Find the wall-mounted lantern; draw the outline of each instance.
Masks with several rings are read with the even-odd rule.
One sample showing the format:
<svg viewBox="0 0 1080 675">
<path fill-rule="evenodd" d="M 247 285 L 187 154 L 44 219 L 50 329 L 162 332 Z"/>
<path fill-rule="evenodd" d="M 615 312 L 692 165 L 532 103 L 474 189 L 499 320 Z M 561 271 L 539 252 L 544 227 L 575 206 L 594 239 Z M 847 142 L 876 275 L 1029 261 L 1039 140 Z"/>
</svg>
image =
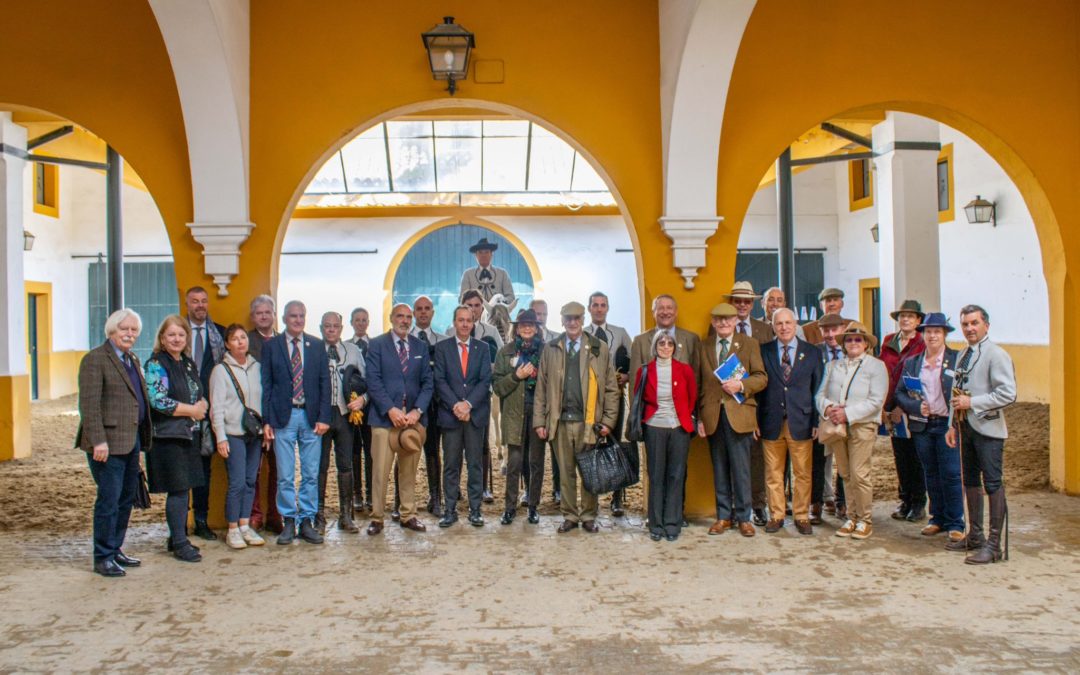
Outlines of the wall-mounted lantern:
<svg viewBox="0 0 1080 675">
<path fill-rule="evenodd" d="M 467 78 L 471 50 L 475 47 L 475 35 L 463 27 L 454 23 L 454 17 L 444 17 L 444 23 L 436 25 L 421 35 L 425 47 L 428 53 L 431 72 L 436 80 L 446 80 L 448 84 L 447 91 L 453 96 L 456 90 L 456 81 Z"/>
<path fill-rule="evenodd" d="M 996 228 L 996 203 L 988 201 L 982 199 L 978 194 L 975 199 L 968 203 L 964 208 L 967 221 L 971 224 L 991 223 Z"/>
</svg>

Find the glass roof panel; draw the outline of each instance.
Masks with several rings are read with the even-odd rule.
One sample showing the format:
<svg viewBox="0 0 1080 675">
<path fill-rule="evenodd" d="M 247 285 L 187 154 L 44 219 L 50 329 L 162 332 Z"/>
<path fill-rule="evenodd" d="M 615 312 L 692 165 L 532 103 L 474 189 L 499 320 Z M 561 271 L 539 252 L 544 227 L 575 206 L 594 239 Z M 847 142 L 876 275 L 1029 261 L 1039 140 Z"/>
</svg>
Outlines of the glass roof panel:
<svg viewBox="0 0 1080 675">
<path fill-rule="evenodd" d="M 575 160 L 572 191 L 607 191 L 607 185 L 585 158 L 578 153 Z"/>
<path fill-rule="evenodd" d="M 437 137 L 480 137 L 482 128 L 481 121 L 438 120 L 434 121 L 434 132 Z"/>
<path fill-rule="evenodd" d="M 341 153 L 341 162 L 344 166 L 346 181 L 346 192 L 385 192 L 391 190 L 387 173 L 386 149 L 383 133 L 383 126 L 380 124 L 365 132 L 342 148 Z"/>
<path fill-rule="evenodd" d="M 528 139 L 524 137 L 490 137 L 484 139 L 483 185 L 485 191 L 525 191 L 526 159 L 528 149 Z"/>
<path fill-rule="evenodd" d="M 304 191 L 310 194 L 321 194 L 345 191 L 345 182 L 343 176 L 340 153 L 335 153 L 320 169 Z"/>
<path fill-rule="evenodd" d="M 482 162 L 480 138 L 436 137 L 435 142 L 438 191 L 478 191 L 482 190 L 481 179 L 481 166 Z"/>
<path fill-rule="evenodd" d="M 529 168 L 528 191 L 552 191 L 569 190 L 571 186 L 571 170 L 575 151 L 561 139 L 553 136 L 537 137 L 535 132 L 541 128 L 534 125 Z"/>
<path fill-rule="evenodd" d="M 387 133 L 390 138 L 418 138 L 429 137 L 433 135 L 432 122 L 427 120 L 422 121 L 392 121 L 386 122 Z"/>
<path fill-rule="evenodd" d="M 433 159 L 433 138 L 407 138 L 393 137 L 391 129 L 391 136 L 388 140 L 390 152 L 390 163 L 393 176 L 394 190 L 400 192 L 421 192 L 436 191 L 435 170 Z"/>
<path fill-rule="evenodd" d="M 485 120 L 483 123 L 483 134 L 487 137 L 506 137 L 510 136 L 523 137 L 528 136 L 530 122 L 523 120 Z"/>
</svg>

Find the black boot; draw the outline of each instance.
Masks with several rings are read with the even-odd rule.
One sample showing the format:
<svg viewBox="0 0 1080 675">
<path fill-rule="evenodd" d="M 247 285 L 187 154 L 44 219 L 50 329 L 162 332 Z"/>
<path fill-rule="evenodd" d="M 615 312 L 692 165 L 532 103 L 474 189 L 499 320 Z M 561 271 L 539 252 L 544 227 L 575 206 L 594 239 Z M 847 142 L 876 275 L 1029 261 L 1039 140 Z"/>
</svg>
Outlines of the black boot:
<svg viewBox="0 0 1080 675">
<path fill-rule="evenodd" d="M 295 536 L 295 518 L 283 518 L 283 529 L 277 540 L 277 545 L 289 545 L 293 543 Z"/>
<path fill-rule="evenodd" d="M 621 517 L 625 514 L 622 506 L 624 490 L 615 490 L 612 495 L 610 507 L 612 517 Z"/>
<path fill-rule="evenodd" d="M 339 502 L 339 510 L 338 529 L 352 533 L 358 533 L 359 529 L 354 522 L 352 518 L 352 476 L 351 472 L 346 472 L 338 474 Z"/>
<path fill-rule="evenodd" d="M 322 544 L 324 540 L 322 535 L 315 528 L 311 520 L 306 518 L 301 520 L 299 532 L 299 537 L 305 541 L 312 544 Z"/>
<path fill-rule="evenodd" d="M 325 471 L 320 471 L 318 482 L 318 509 L 314 525 L 320 534 L 324 534 L 326 527 L 325 506 L 326 508 L 326 490 L 328 479 L 328 473 Z"/>
<path fill-rule="evenodd" d="M 531 524 L 535 524 L 539 523 L 539 516 L 536 507 L 528 507 L 528 522 Z"/>
<path fill-rule="evenodd" d="M 951 541 L 946 543 L 945 548 L 951 551 L 976 551 L 982 548 L 986 542 L 983 533 L 983 520 L 984 506 L 983 493 L 981 487 L 964 487 L 969 520 L 968 525 L 968 534 L 964 539 L 955 542 Z"/>
<path fill-rule="evenodd" d="M 204 520 L 196 520 L 193 534 L 203 539 L 212 541 L 217 539 L 217 535 L 209 528 L 207 522 Z"/>
<path fill-rule="evenodd" d="M 998 490 L 988 495 L 990 505 L 989 524 L 989 534 L 983 547 L 967 556 L 965 560 L 966 564 L 981 565 L 997 562 L 1007 558 L 1007 553 L 1003 557 L 1002 544 L 1007 516 L 1007 506 L 1004 488 L 1000 486 Z M 1007 542 L 1004 550 L 1007 552 Z"/>
</svg>

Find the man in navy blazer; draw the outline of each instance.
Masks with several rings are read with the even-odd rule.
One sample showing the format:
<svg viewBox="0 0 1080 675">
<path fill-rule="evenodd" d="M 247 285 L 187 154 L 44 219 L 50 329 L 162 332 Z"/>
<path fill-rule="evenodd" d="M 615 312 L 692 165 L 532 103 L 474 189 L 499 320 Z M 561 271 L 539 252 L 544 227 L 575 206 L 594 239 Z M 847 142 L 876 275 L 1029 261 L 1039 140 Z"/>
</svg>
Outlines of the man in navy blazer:
<svg viewBox="0 0 1080 675">
<path fill-rule="evenodd" d="M 418 518 L 415 503 L 415 481 L 420 452 L 402 444 L 391 447 L 391 429 L 399 429 L 398 438 L 402 438 L 404 430 L 413 427 L 420 433 L 420 446 L 426 437 L 427 411 L 434 388 L 427 343 L 408 334 L 414 316 L 408 304 L 398 303 L 391 309 L 391 331 L 370 340 L 366 360 L 369 402 L 369 420 L 372 430 L 373 479 L 372 484 L 372 516 L 367 532 L 370 536 L 382 532 L 388 482 L 396 452 L 398 465 L 398 484 L 400 491 L 400 526 L 420 532 L 427 530 Z"/>
<path fill-rule="evenodd" d="M 471 308 L 460 306 L 455 309 L 453 322 L 454 336 L 435 345 L 435 384 L 438 395 L 438 425 L 442 432 L 444 459 L 443 481 L 446 497 L 444 515 L 438 526 L 448 528 L 457 521 L 456 505 L 460 495 L 460 481 L 463 453 L 467 464 L 467 486 L 470 511 L 469 522 L 479 528 L 484 522 L 480 512 L 483 493 L 483 474 L 484 436 L 489 424 L 492 368 L 487 343 L 472 337 L 474 321 Z"/>
<path fill-rule="evenodd" d="M 277 471 L 277 508 L 284 521 L 283 530 L 276 543 L 283 545 L 292 544 L 298 520 L 300 537 L 309 543 L 320 544 L 324 540 L 313 525 L 318 509 L 318 482 L 321 454 L 321 437 L 329 429 L 331 394 L 328 362 L 325 346 L 321 340 L 305 333 L 306 306 L 298 300 L 285 304 L 283 315 L 286 331 L 266 341 L 263 347 L 261 365 L 263 394 L 262 409 L 265 437 L 274 442 Z M 301 481 L 298 495 L 295 486 L 295 450 L 298 444 L 299 449 Z"/>
<path fill-rule="evenodd" d="M 765 529 L 767 533 L 775 533 L 783 527 L 785 514 L 784 475 L 788 455 L 790 455 L 794 478 L 792 508 L 796 527 L 800 534 L 812 534 L 809 512 L 812 484 L 812 445 L 817 433 L 818 417 L 814 404 L 814 397 L 821 382 L 824 370 L 822 356 L 817 347 L 797 338 L 795 314 L 789 309 L 781 308 L 773 314 L 773 327 L 776 338 L 760 346 L 768 381 L 766 388 L 758 394 L 758 414 L 759 432 L 764 448 L 767 492 L 770 515 Z"/>
</svg>

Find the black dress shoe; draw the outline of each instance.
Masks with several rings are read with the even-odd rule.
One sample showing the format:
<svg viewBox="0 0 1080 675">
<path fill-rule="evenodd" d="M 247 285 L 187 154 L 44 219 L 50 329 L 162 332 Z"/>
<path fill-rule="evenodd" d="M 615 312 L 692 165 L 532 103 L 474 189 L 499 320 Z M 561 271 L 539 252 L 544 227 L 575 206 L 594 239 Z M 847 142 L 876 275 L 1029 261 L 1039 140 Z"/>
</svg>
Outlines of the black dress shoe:
<svg viewBox="0 0 1080 675">
<path fill-rule="evenodd" d="M 167 539 L 167 552 L 174 552 L 174 546 L 173 542 L 171 538 Z M 192 543 L 188 542 L 187 546 L 188 545 L 195 549 L 196 551 L 200 551 L 200 548 L 196 545 Z"/>
<path fill-rule="evenodd" d="M 447 511 L 438 523 L 438 526 L 445 529 L 450 527 L 458 521 L 458 516 L 456 511 Z"/>
<path fill-rule="evenodd" d="M 685 528 L 689 527 L 689 523 L 687 519 L 684 516 L 681 521 L 681 528 Z"/>
<path fill-rule="evenodd" d="M 114 557 L 114 561 L 119 565 L 123 567 L 137 567 L 141 565 L 141 560 L 128 556 L 121 551 L 118 551 Z"/>
<path fill-rule="evenodd" d="M 201 538 L 209 541 L 213 541 L 218 539 L 217 535 L 210 529 L 205 521 L 196 520 L 193 534 Z"/>
<path fill-rule="evenodd" d="M 392 511 L 391 515 L 391 519 L 396 522 L 400 522 L 400 511 L 398 508 L 394 508 Z"/>
<path fill-rule="evenodd" d="M 516 512 L 508 509 L 503 514 L 499 522 L 504 525 L 511 525 L 516 515 Z"/>
<path fill-rule="evenodd" d="M 484 524 L 484 520 L 479 510 L 475 510 L 470 512 L 468 519 L 469 523 L 475 527 L 482 527 Z"/>
<path fill-rule="evenodd" d="M 292 518 L 285 518 L 283 522 L 283 529 L 276 542 L 279 545 L 289 545 L 293 543 L 295 536 L 295 520 Z"/>
<path fill-rule="evenodd" d="M 678 534 L 666 534 L 665 537 L 667 541 L 672 542 L 677 540 L 679 536 Z"/>
<path fill-rule="evenodd" d="M 321 544 L 325 541 L 323 537 L 318 531 L 310 519 L 303 519 L 301 522 L 299 532 L 299 537 L 306 542 L 313 544 Z"/>
<path fill-rule="evenodd" d="M 554 503 L 558 504 L 561 503 L 561 492 L 557 490 L 553 492 L 553 496 L 552 498 Z"/>
<path fill-rule="evenodd" d="M 655 532 L 651 532 L 650 534 L 650 538 L 654 541 L 660 541 L 664 536 L 663 534 Z"/>
<path fill-rule="evenodd" d="M 578 523 L 573 521 L 564 520 L 557 530 L 558 533 L 566 533 L 578 527 Z"/>
<path fill-rule="evenodd" d="M 440 501 L 434 501 L 433 508 L 428 511 L 435 517 L 441 517 L 443 514 L 443 509 Z"/>
<path fill-rule="evenodd" d="M 925 507 L 920 506 L 918 507 L 914 507 L 906 514 L 906 520 L 910 522 L 918 522 L 922 520 L 926 517 L 926 512 Z"/>
<path fill-rule="evenodd" d="M 124 569 L 112 559 L 104 559 L 106 560 L 96 561 L 93 566 L 93 571 L 101 576 L 110 577 L 119 577 L 127 575 Z"/>
<path fill-rule="evenodd" d="M 493 493 L 489 490 L 484 490 L 482 499 L 483 503 L 494 503 L 494 497 Z"/>
<path fill-rule="evenodd" d="M 538 513 L 536 509 L 530 507 L 528 510 L 528 515 L 527 522 L 531 524 L 538 524 L 540 520 Z"/>
<path fill-rule="evenodd" d="M 907 504 L 901 503 L 897 507 L 890 515 L 891 518 L 897 520 L 906 520 L 910 508 Z"/>
<path fill-rule="evenodd" d="M 202 561 L 201 553 L 190 543 L 173 551 L 173 556 L 180 561 L 193 563 Z"/>
<path fill-rule="evenodd" d="M 754 525 L 761 526 L 765 526 L 768 521 L 765 509 L 763 508 L 758 508 L 753 510 L 752 520 Z"/>
<path fill-rule="evenodd" d="M 582 522 L 582 527 L 586 532 L 591 533 L 595 533 L 599 532 L 599 527 L 595 520 L 586 520 Z"/>
</svg>

